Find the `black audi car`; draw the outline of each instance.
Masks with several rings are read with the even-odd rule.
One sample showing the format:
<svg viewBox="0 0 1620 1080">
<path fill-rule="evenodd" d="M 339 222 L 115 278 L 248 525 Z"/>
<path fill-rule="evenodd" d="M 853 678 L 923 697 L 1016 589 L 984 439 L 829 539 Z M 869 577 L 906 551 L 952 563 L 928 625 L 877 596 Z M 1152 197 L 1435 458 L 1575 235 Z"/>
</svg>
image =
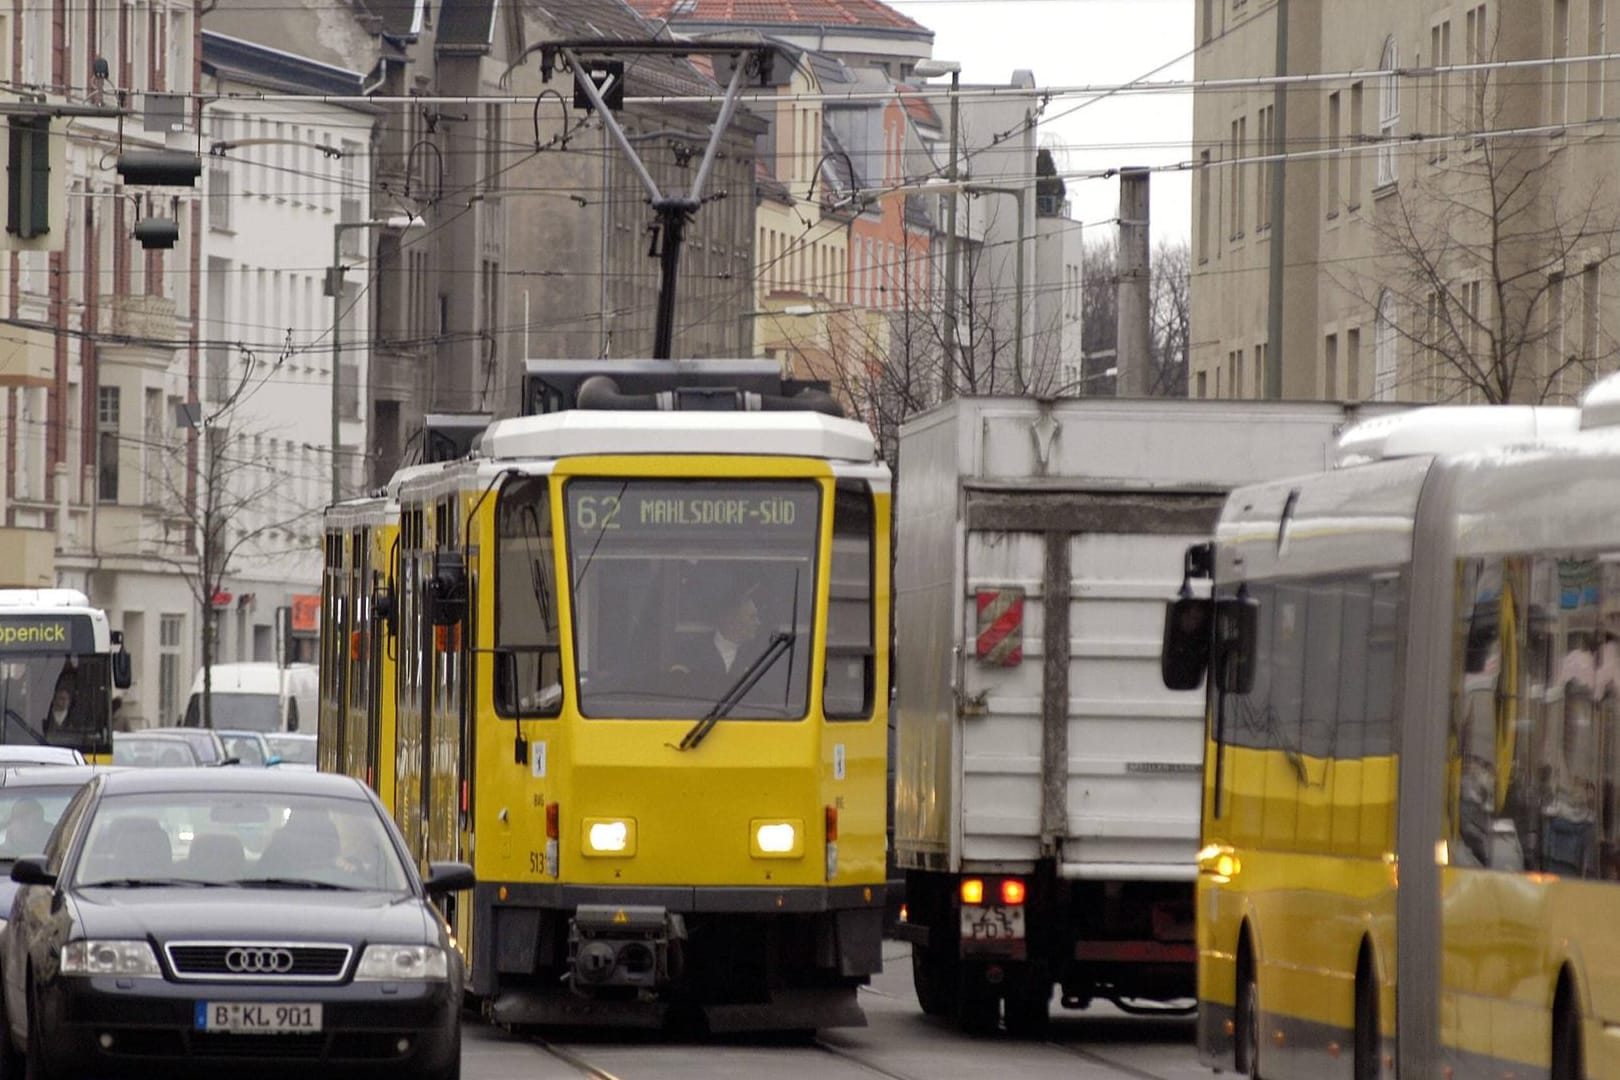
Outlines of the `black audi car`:
<svg viewBox="0 0 1620 1080">
<path fill-rule="evenodd" d="M 0 942 L 5 1067 L 27 1063 L 30 1074 L 45 1077 L 237 1072 L 243 1069 L 446 1078 L 459 1075 L 463 966 L 452 937 L 429 897 L 472 886 L 472 871 L 462 863 L 434 864 L 425 883 L 417 874 L 397 830 L 369 789 L 349 777 L 269 770 L 126 770 L 94 777 L 68 802 L 42 856 L 17 858 L 10 873 L 19 888 Z"/>
</svg>

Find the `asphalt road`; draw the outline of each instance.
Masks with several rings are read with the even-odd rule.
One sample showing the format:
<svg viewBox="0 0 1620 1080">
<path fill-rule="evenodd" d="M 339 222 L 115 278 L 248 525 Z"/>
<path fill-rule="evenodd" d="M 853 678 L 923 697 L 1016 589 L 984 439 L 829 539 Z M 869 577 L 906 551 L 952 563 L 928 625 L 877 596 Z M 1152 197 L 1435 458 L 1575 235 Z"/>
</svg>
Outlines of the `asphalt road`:
<svg viewBox="0 0 1620 1080">
<path fill-rule="evenodd" d="M 1108 1004 L 1076 1013 L 1054 1009 L 1053 1024 L 1044 1041 L 1022 1041 L 1003 1036 L 971 1038 L 922 1015 L 911 988 L 909 956 L 904 943 L 885 944 L 885 970 L 861 996 L 870 1025 L 866 1028 L 829 1030 L 813 1040 L 795 1037 L 717 1037 L 681 1040 L 635 1034 L 533 1030 L 512 1032 L 470 1023 L 464 1034 L 464 1080 L 649 1080 L 787 1080 L 802 1077 L 808 1080 L 980 1080 L 1003 1077 L 1042 1080 L 1210 1080 L 1211 1074 L 1194 1060 L 1192 1019 L 1126 1016 Z"/>
</svg>

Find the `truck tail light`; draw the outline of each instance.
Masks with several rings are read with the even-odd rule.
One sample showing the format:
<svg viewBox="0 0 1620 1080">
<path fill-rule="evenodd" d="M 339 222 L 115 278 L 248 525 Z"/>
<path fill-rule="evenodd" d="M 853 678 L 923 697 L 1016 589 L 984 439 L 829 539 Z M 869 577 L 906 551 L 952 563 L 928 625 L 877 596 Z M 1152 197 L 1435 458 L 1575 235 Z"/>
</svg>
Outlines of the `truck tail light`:
<svg viewBox="0 0 1620 1080">
<path fill-rule="evenodd" d="M 1000 886 L 1000 895 L 1002 904 L 1009 906 L 1021 906 L 1026 900 L 1026 887 L 1024 882 L 1018 879 L 1003 879 Z"/>
<path fill-rule="evenodd" d="M 970 905 L 981 905 L 984 900 L 984 883 L 982 879 L 969 878 L 961 881 L 960 886 L 960 896 L 962 903 Z"/>
</svg>

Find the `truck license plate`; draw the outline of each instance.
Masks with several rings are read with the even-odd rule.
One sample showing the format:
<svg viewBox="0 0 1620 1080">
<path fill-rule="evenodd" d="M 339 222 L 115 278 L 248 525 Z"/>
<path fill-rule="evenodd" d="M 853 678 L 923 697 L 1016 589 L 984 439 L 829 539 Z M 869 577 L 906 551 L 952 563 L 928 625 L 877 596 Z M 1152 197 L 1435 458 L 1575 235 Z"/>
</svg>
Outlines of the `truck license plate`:
<svg viewBox="0 0 1620 1080">
<path fill-rule="evenodd" d="M 320 1032 L 322 1023 L 322 1006 L 318 1004 L 219 1002 L 200 1002 L 196 1004 L 195 1025 L 199 1031 L 239 1034 L 291 1034 Z"/>
<path fill-rule="evenodd" d="M 1025 917 L 1024 908 L 1020 906 L 978 906 L 964 905 L 961 909 L 961 936 L 964 941 L 1022 941 L 1025 936 Z"/>
</svg>

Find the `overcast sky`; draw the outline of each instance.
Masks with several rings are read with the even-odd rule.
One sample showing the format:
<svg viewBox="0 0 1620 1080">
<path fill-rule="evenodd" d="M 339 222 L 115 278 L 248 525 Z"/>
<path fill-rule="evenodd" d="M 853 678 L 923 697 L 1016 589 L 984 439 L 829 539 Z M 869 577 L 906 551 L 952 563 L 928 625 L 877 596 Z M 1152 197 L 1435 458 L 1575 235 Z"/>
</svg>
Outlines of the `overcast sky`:
<svg viewBox="0 0 1620 1080">
<path fill-rule="evenodd" d="M 1129 82 L 1194 48 L 1194 0 L 887 0 L 892 5 L 935 32 L 934 58 L 961 62 L 963 82 L 1006 82 L 1015 69 L 1028 68 L 1040 87 L 1109 84 Z M 1190 93 L 1120 96 L 1075 109 L 1081 98 L 1054 98 L 1042 123 L 1042 143 L 1053 148 L 1060 171 L 1083 171 L 1131 165 L 1158 165 L 1185 161 L 1191 156 L 1192 100 Z M 1190 231 L 1190 181 L 1187 173 L 1155 173 L 1152 177 L 1152 239 L 1186 239 Z M 1118 213 L 1118 180 L 1069 181 L 1068 192 L 1073 214 L 1097 234 L 1088 223 L 1112 220 Z M 1153 78 L 1192 78 L 1190 55 Z"/>
</svg>

